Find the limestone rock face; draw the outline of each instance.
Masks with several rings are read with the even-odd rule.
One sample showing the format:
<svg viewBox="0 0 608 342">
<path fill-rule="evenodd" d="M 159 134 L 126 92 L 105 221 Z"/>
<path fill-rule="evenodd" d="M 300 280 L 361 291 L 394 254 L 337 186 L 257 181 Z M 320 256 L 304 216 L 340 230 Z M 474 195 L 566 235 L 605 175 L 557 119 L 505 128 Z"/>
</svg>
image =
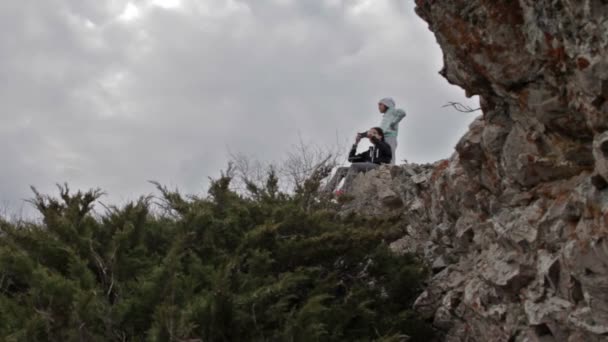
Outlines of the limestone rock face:
<svg viewBox="0 0 608 342">
<path fill-rule="evenodd" d="M 483 113 L 457 145 L 454 156 L 431 165 L 387 166 L 360 176 L 354 182 L 354 199 L 343 207 L 344 212 L 356 211 L 372 215 L 399 217 L 407 234 L 391 245 L 396 253 L 417 253 L 424 256 L 434 274 L 427 289 L 415 303 L 420 314 L 432 320 L 448 341 L 608 341 L 608 1 L 602 0 L 416 0 L 416 11 L 429 25 L 444 53 L 444 68 L 441 72 L 449 82 L 464 88 L 468 95 L 480 95 Z"/>
</svg>

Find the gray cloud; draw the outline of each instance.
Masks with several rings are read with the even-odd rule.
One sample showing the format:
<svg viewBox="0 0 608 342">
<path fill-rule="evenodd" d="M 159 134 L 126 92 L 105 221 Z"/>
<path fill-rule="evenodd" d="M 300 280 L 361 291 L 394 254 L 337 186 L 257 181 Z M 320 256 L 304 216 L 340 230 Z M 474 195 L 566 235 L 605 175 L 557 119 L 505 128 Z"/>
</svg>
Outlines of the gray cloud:
<svg viewBox="0 0 608 342">
<path fill-rule="evenodd" d="M 425 23 L 413 14 L 413 2 L 390 0 L 253 0 L 182 0 L 179 8 L 166 8 L 152 5 L 153 0 L 141 0 L 130 3 L 140 12 L 128 12 L 134 19 L 119 19 L 129 4 L 124 0 L 90 1 L 70 0 L 49 0 L 41 2 L 6 2 L 0 5 L 0 98 L 4 108 L 0 120 L 0 143 L 3 147 L 0 201 L 16 201 L 29 196 L 29 184 L 51 192 L 54 183 L 66 181 L 78 188 L 103 187 L 113 202 L 128 199 L 153 191 L 147 180 L 152 179 L 193 192 L 201 191 L 209 176 L 214 176 L 226 164 L 227 150 L 240 151 L 264 160 L 279 160 L 300 135 L 306 140 L 329 145 L 339 139 L 349 139 L 354 132 L 377 124 L 380 118 L 375 106 L 378 98 L 392 95 L 409 114 L 401 126 L 399 157 L 422 163 L 451 155 L 455 143 L 473 117 L 440 107 L 448 101 L 475 102 L 464 98 L 464 92 L 447 84 L 436 72 L 441 68 L 441 53 Z"/>
</svg>

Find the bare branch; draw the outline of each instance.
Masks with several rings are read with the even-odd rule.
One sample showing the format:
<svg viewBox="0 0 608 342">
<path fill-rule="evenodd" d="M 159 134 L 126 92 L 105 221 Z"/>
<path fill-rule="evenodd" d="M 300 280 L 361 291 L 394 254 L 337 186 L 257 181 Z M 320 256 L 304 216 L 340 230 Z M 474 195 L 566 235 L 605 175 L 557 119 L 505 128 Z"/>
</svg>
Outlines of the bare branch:
<svg viewBox="0 0 608 342">
<path fill-rule="evenodd" d="M 290 188 L 297 188 L 303 186 L 304 182 L 309 179 L 322 167 L 332 168 L 336 166 L 340 155 L 341 149 L 337 146 L 332 149 L 325 148 L 320 146 L 305 142 L 300 135 L 298 143 L 293 146 L 292 152 L 289 152 L 279 171 L 289 184 Z"/>
<path fill-rule="evenodd" d="M 471 113 L 482 110 L 480 109 L 482 108 L 473 108 L 471 107 L 458 102 L 449 102 L 441 108 L 452 107 L 456 110 L 463 113 Z"/>
<path fill-rule="evenodd" d="M 268 190 L 268 182 L 270 174 L 277 177 L 279 193 L 299 193 L 306 189 L 316 188 L 341 161 L 345 154 L 337 136 L 337 141 L 334 147 L 321 146 L 307 141 L 299 134 L 299 139 L 287 152 L 285 157 L 277 163 L 264 163 L 242 153 L 235 153 L 228 151 L 234 174 L 234 181 L 231 185 L 231 189 L 242 195 L 256 197 Z"/>
</svg>

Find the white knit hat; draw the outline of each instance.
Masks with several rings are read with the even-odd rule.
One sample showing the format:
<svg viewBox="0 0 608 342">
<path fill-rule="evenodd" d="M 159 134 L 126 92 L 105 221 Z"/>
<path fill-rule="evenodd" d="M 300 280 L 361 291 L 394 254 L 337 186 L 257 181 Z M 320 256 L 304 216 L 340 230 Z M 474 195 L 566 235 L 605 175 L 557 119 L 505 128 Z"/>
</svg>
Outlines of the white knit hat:
<svg viewBox="0 0 608 342">
<path fill-rule="evenodd" d="M 392 98 L 388 97 L 386 98 L 384 98 L 379 101 L 380 104 L 384 104 L 386 107 L 390 108 L 394 108 L 395 106 L 395 102 Z"/>
</svg>

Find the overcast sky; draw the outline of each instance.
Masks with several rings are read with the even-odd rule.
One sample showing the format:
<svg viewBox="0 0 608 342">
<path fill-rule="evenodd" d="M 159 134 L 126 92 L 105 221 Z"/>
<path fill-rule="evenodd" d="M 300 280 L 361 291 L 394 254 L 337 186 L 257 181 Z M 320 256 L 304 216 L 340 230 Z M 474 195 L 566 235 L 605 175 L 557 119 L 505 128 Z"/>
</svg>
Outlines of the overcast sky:
<svg viewBox="0 0 608 342">
<path fill-rule="evenodd" d="M 389 95 L 409 114 L 402 123 L 397 157 L 414 162 L 428 162 L 447 157 L 475 116 L 440 107 L 450 100 L 475 105 L 476 99 L 466 99 L 462 90 L 449 84 L 437 74 L 442 65 L 442 54 L 426 24 L 414 14 L 414 0 L 24 0 L 0 2 L 0 141 L 1 147 L 0 202 L 18 208 L 22 199 L 31 197 L 30 184 L 45 192 L 54 192 L 54 183 L 67 182 L 74 188 L 102 187 L 109 195 L 106 200 L 122 201 L 155 191 L 147 181 L 152 179 L 192 194 L 202 192 L 209 176 L 215 176 L 226 166 L 228 150 L 245 153 L 261 160 L 280 160 L 299 137 L 326 146 L 350 139 L 354 133 L 378 124 L 377 100 Z"/>
</svg>

